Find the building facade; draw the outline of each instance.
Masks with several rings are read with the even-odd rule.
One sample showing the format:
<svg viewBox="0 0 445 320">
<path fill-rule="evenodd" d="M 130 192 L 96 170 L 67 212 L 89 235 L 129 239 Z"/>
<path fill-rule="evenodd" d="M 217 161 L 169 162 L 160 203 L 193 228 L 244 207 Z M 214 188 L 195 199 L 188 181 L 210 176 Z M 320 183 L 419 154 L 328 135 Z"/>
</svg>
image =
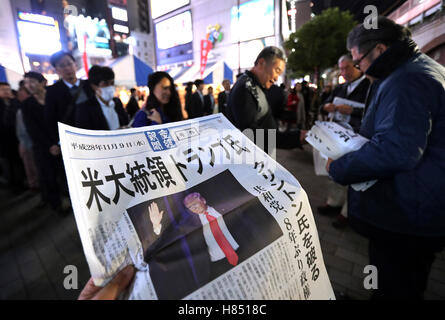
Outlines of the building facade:
<svg viewBox="0 0 445 320">
<path fill-rule="evenodd" d="M 418 45 L 421 51 L 425 53 L 438 62 L 445 66 L 445 4 L 443 0 L 409 0 L 388 16 L 392 20 L 399 24 L 404 25 L 410 28 L 412 33 L 413 39 Z"/>
<path fill-rule="evenodd" d="M 155 35 L 157 70 L 169 70 L 178 82 L 192 81 L 197 69 L 200 69 L 203 58 L 207 61 L 207 69 L 218 63 L 223 63 L 224 67 L 230 69 L 234 78 L 236 74 L 252 67 L 259 52 L 266 46 L 272 45 L 281 47 L 283 41 L 289 33 L 291 28 L 291 16 L 293 24 L 300 25 L 310 19 L 310 1 L 304 1 L 304 7 L 300 4 L 298 10 L 289 11 L 290 3 L 297 1 L 275 0 L 178 0 L 170 1 L 168 6 L 163 5 L 164 0 L 151 0 L 151 13 Z M 207 40 L 211 42 L 211 51 L 203 50 L 202 46 Z M 192 68 L 195 72 L 184 72 L 188 68 Z M 208 55 L 204 58 L 203 51 L 208 51 Z M 303 16 L 307 20 L 302 22 Z"/>
</svg>

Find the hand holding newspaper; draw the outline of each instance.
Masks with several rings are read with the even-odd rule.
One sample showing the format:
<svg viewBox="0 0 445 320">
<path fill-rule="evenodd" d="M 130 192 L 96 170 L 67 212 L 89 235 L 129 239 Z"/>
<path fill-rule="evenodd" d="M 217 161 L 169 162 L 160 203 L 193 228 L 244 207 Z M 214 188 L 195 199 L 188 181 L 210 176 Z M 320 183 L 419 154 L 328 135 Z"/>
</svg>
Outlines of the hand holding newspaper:
<svg viewBox="0 0 445 320">
<path fill-rule="evenodd" d="M 338 97 L 335 97 L 332 103 L 337 106 L 340 105 L 347 105 L 356 108 L 364 109 L 365 105 L 361 103 L 347 99 Z M 351 116 L 349 115 L 343 114 L 338 111 L 333 112 L 329 113 L 328 118 L 332 121 L 333 121 L 341 123 L 347 123 L 351 120 Z"/>
<path fill-rule="evenodd" d="M 164 125 L 114 131 L 88 131 L 59 124 L 62 152 L 75 216 L 84 251 L 95 286 L 104 286 L 121 270 L 128 265 L 134 265 L 137 271 L 124 299 L 335 299 L 324 263 L 315 223 L 306 193 L 290 173 L 266 154 L 237 129 L 222 114 Z"/>
<path fill-rule="evenodd" d="M 307 134 L 306 141 L 316 149 L 320 154 L 321 158 L 327 159 L 328 158 L 335 160 L 350 152 L 358 150 L 369 140 L 356 133 L 351 129 L 346 128 L 335 122 L 330 122 L 316 121 L 315 124 Z M 374 185 L 378 180 L 374 180 L 372 181 L 364 182 L 351 185 L 352 188 L 357 191 L 365 191 Z M 318 171 L 322 174 L 321 170 Z M 315 152 L 314 154 L 314 160 L 315 158 Z"/>
</svg>

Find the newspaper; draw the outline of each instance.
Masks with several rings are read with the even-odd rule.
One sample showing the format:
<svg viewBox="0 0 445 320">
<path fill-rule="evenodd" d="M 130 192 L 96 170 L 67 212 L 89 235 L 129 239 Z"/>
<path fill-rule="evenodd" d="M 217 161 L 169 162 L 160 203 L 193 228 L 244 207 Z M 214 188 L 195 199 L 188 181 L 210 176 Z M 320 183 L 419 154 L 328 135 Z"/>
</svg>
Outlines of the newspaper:
<svg viewBox="0 0 445 320">
<path fill-rule="evenodd" d="M 348 153 L 359 150 L 359 149 L 370 140 L 354 132 L 351 128 L 347 128 L 336 122 L 316 121 L 315 124 L 307 134 L 306 141 L 321 154 L 316 156 L 314 151 L 314 164 L 316 173 L 322 175 L 322 171 L 320 167 L 324 162 L 325 166 L 328 158 L 336 160 Z M 352 184 L 351 187 L 356 191 L 366 191 L 375 184 L 378 180 L 373 180 L 360 183 Z"/>
<path fill-rule="evenodd" d="M 326 169 L 328 158 L 316 149 L 312 148 L 313 153 L 314 169 L 316 175 L 319 176 L 329 176 L 329 175 Z"/>
<path fill-rule="evenodd" d="M 324 263 L 316 226 L 306 193 L 290 173 L 266 154 L 237 129 L 221 113 L 192 120 L 163 125 L 115 131 L 92 131 L 75 128 L 59 123 L 60 140 L 76 222 L 90 271 L 96 285 L 103 286 L 118 272 L 130 263 L 138 270 L 125 299 L 335 299 Z"/>
<path fill-rule="evenodd" d="M 332 103 L 335 105 L 348 105 L 353 107 L 354 108 L 359 108 L 363 109 L 365 108 L 365 104 L 364 103 L 360 103 L 355 101 L 343 98 L 337 97 L 335 97 Z M 342 123 L 349 123 L 351 116 L 349 115 L 343 114 L 338 111 L 333 112 L 329 113 L 328 118 L 334 121 Z"/>
</svg>

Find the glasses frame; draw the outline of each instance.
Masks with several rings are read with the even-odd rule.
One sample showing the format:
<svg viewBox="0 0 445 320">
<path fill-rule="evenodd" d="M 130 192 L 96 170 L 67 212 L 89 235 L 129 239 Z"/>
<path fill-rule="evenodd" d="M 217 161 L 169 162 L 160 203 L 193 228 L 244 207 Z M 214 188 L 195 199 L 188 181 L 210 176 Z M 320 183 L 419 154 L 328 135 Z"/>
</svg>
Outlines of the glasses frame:
<svg viewBox="0 0 445 320">
<path fill-rule="evenodd" d="M 353 61 L 353 63 L 355 68 L 360 69 L 360 64 L 365 57 L 367 56 L 374 50 L 377 45 L 376 43 L 374 46 L 365 53 L 362 57 L 357 60 Z"/>
</svg>

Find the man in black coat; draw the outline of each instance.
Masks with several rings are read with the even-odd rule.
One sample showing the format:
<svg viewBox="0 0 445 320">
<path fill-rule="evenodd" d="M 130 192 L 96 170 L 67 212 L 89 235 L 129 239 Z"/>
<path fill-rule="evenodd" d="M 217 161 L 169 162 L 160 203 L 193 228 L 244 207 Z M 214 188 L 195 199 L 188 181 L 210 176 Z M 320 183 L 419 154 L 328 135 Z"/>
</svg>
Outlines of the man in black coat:
<svg viewBox="0 0 445 320">
<path fill-rule="evenodd" d="M 23 102 L 22 109 L 23 119 L 28 133 L 32 141 L 35 160 L 39 175 L 42 204 L 49 203 L 53 210 L 62 215 L 68 213 L 70 208 L 63 208 L 60 193 L 61 189 L 65 188 L 65 178 L 63 165 L 58 158 L 50 154 L 50 148 L 53 143 L 49 129 L 44 118 L 46 86 L 46 80 L 40 73 L 34 72 L 25 73 L 24 85 L 30 94 L 30 97 Z"/>
<path fill-rule="evenodd" d="M 128 114 L 130 119 L 132 119 L 139 110 L 140 110 L 138 102 L 137 91 L 135 88 L 133 88 L 129 91 L 131 92 L 131 96 L 129 101 L 126 106 L 126 111 Z"/>
<path fill-rule="evenodd" d="M 193 96 L 193 87 L 194 83 L 192 82 L 187 82 L 186 85 L 185 92 L 186 90 L 185 99 L 185 109 L 190 118 L 191 109 L 190 109 L 192 94 Z"/>
<path fill-rule="evenodd" d="M 18 101 L 14 98 L 9 84 L 5 82 L 0 82 L 0 132 L 1 136 L 0 147 L 0 158 L 4 159 L 5 168 L 3 168 L 7 177 L 9 185 L 13 188 L 14 193 L 18 194 L 24 191 L 23 181 L 24 183 L 24 170 L 22 162 L 19 155 L 18 147 L 19 143 L 16 134 L 16 114 L 19 106 Z"/>
<path fill-rule="evenodd" d="M 218 96 L 218 111 L 227 117 L 227 105 L 229 97 L 230 91 L 230 81 L 227 79 L 226 79 L 222 82 L 223 88 L 224 86 L 224 91 L 220 92 Z"/>
<path fill-rule="evenodd" d="M 262 137 L 255 141 L 257 145 L 270 154 L 274 150 L 268 150 L 268 146 L 273 144 L 268 142 L 268 134 L 267 130 L 275 130 L 276 134 L 276 147 L 281 148 L 293 148 L 300 147 L 304 140 L 306 132 L 302 130 L 290 131 L 283 133 L 277 130 L 278 126 L 272 112 L 272 109 L 266 97 L 266 91 L 277 81 L 279 76 L 284 72 L 285 64 L 285 60 L 284 53 L 278 47 L 266 47 L 261 51 L 256 60 L 253 68 L 240 76 L 232 89 L 229 97 L 228 110 L 228 118 L 239 130 L 252 129 L 255 135 L 256 129 L 261 129 L 266 130 L 264 137 L 266 141 L 262 141 Z"/>
<path fill-rule="evenodd" d="M 118 98 L 114 98 L 115 89 L 114 84 L 114 73 L 110 67 L 93 66 L 89 72 L 89 84 L 96 94 L 85 102 L 77 106 L 75 114 L 75 126 L 81 128 L 93 130 L 116 130 L 129 124 L 129 118 L 121 102 Z"/>
<path fill-rule="evenodd" d="M 204 85 L 204 81 L 199 79 L 195 81 L 196 90 L 194 94 L 192 96 L 190 102 L 190 108 L 189 119 L 191 119 L 201 117 L 205 115 L 204 102 L 204 97 L 203 93 Z"/>
<path fill-rule="evenodd" d="M 61 51 L 52 55 L 50 61 L 61 79 L 47 89 L 45 107 L 45 116 L 50 132 L 51 140 L 50 153 L 54 156 L 59 156 L 60 152 L 58 126 L 57 123 L 60 122 L 74 126 L 75 120 L 75 110 L 77 105 L 84 102 L 95 95 L 87 81 L 77 79 L 76 72 L 76 66 L 74 58 L 70 53 Z"/>
<path fill-rule="evenodd" d="M 213 94 L 213 87 L 209 86 L 207 89 L 207 95 L 204 96 L 204 109 L 205 115 L 208 115 L 213 114 L 215 104 L 215 100 Z"/>
</svg>

